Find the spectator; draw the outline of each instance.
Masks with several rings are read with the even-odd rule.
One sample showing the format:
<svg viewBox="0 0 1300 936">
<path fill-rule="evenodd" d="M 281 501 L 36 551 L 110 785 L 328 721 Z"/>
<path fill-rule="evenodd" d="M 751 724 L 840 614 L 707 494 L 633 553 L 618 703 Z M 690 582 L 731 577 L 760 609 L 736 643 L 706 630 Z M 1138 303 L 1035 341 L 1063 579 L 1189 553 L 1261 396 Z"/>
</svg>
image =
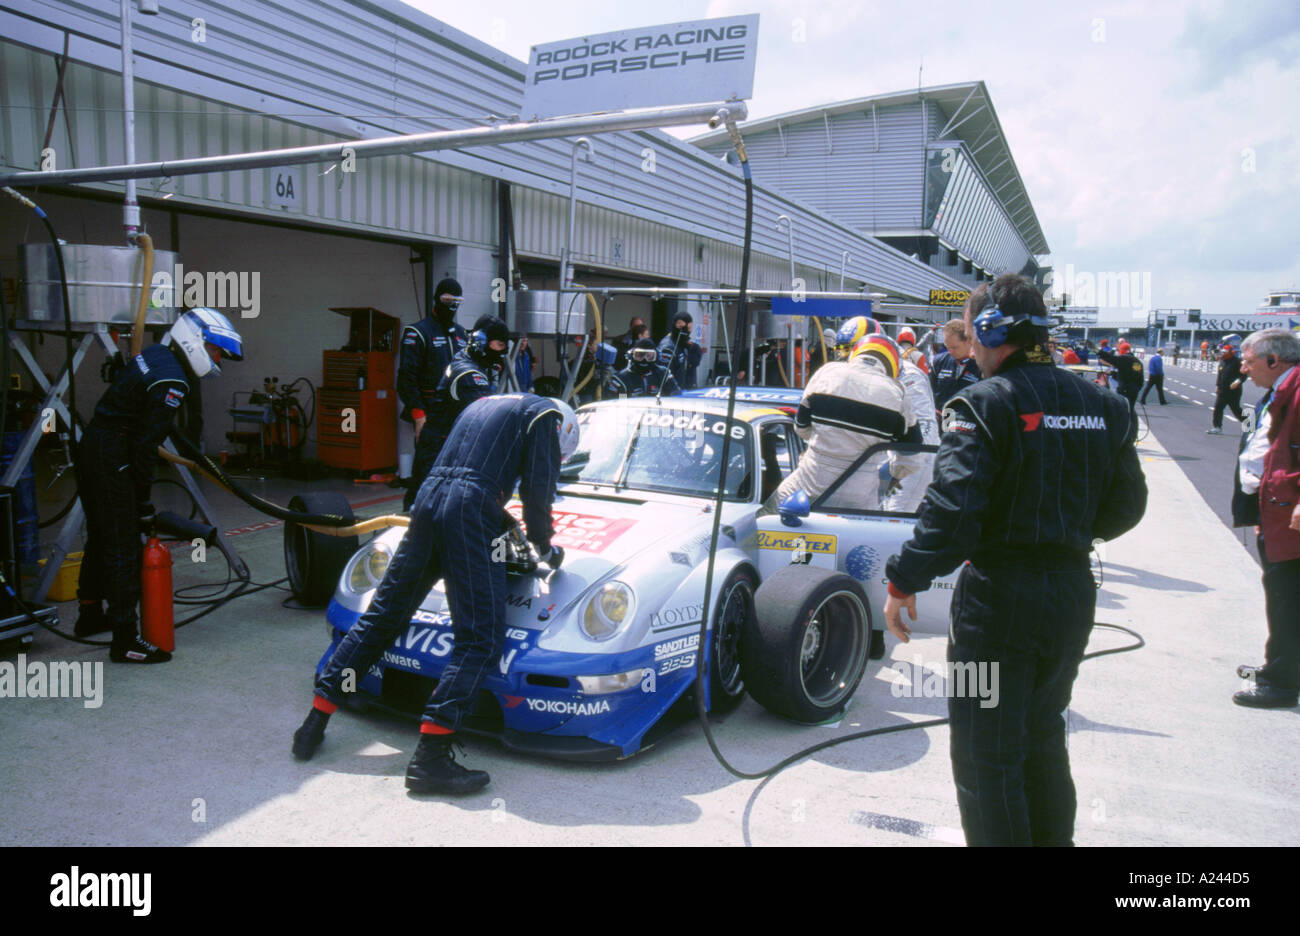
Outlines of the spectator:
<svg viewBox="0 0 1300 936">
<path fill-rule="evenodd" d="M 1242 345 L 1242 368 L 1256 384 L 1266 389 L 1255 431 L 1239 459 L 1239 477 L 1242 489 L 1248 494 L 1258 491 L 1258 549 L 1263 574 L 1268 630 L 1264 665 L 1254 669 L 1255 687 L 1233 694 L 1235 704 L 1259 708 L 1296 707 L 1300 693 L 1300 577 L 1300 475 L 1296 468 L 1296 451 L 1300 446 L 1300 383 L 1300 338 L 1285 329 L 1271 329 L 1251 334 Z"/>
<path fill-rule="evenodd" d="M 1167 405 L 1163 389 L 1163 382 L 1164 376 L 1162 355 L 1157 349 L 1148 362 L 1148 381 L 1143 389 L 1139 400 L 1143 405 L 1152 387 L 1156 387 L 1160 405 Z"/>
</svg>

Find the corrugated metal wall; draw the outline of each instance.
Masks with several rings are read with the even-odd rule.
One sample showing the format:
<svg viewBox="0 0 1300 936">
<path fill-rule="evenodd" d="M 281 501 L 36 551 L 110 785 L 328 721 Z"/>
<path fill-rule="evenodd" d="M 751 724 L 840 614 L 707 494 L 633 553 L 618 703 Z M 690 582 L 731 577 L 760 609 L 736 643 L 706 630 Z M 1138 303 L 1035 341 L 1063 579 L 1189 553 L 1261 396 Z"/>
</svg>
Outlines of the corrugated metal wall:
<svg viewBox="0 0 1300 936">
<path fill-rule="evenodd" d="M 820 208 L 837 219 L 865 231 L 887 232 L 922 228 L 925 145 L 936 138 L 949 116 L 939 104 L 930 100 L 876 108 L 874 121 L 872 108 L 822 117 L 819 113 L 801 118 L 799 122 L 757 132 L 746 138 L 756 176 L 786 194 Z M 960 140 L 943 143 L 957 150 L 954 170 L 942 198 L 940 221 L 932 230 L 985 270 L 1019 271 L 1031 257 L 1028 248 L 988 188 Z M 710 144 L 708 152 L 721 152 L 717 144 Z"/>
<path fill-rule="evenodd" d="M 391 0 L 321 0 L 309 7 L 234 0 L 164 6 L 161 16 L 136 18 L 137 152 L 141 161 L 482 124 L 488 114 L 514 115 L 522 98 L 523 64 L 441 23 Z M 619 268 L 686 278 L 734 279 L 739 265 L 726 268 L 727 245 L 739 245 L 744 192 L 737 171 L 659 131 L 599 135 L 593 164 L 582 166 L 580 193 L 591 261 L 611 260 L 613 228 L 634 231 L 636 265 L 614 263 Z M 567 194 L 571 145 L 566 139 L 360 162 L 351 178 L 316 166 L 299 169 L 307 184 L 303 217 L 398 236 L 489 245 L 494 241 L 491 180 L 499 177 L 542 194 Z M 61 51 L 64 30 L 72 32 L 71 58 L 105 71 L 74 67 L 68 96 L 75 113 L 75 164 L 114 164 L 121 161 L 117 3 L 27 0 L 21 5 L 0 2 L 0 35 L 48 53 Z M 841 250 L 851 251 L 850 278 L 914 296 L 953 285 L 949 279 L 805 205 L 757 188 L 754 250 L 780 260 L 786 253 L 785 236 L 773 227 L 781 212 L 795 218 L 799 259 L 812 270 L 838 269 Z M 15 167 L 33 168 L 53 87 L 53 57 L 4 44 L 6 162 Z M 265 171 L 176 179 L 167 189 L 179 198 L 274 214 Z M 516 220 L 536 231 L 530 247 L 541 256 L 558 257 L 565 231 L 550 214 Z M 700 241 L 717 266 L 709 273 L 693 260 Z M 205 18 L 206 42 L 192 41 L 191 19 Z M 657 257 L 678 258 L 672 269 L 653 266 Z M 654 172 L 646 172 L 648 150 L 654 153 Z"/>
<path fill-rule="evenodd" d="M 794 198 L 819 208 L 848 225 L 864 231 L 919 227 L 921 221 L 920 186 L 924 145 L 921 129 L 921 107 L 919 103 L 877 108 L 874 122 L 870 108 L 860 113 L 837 114 L 824 121 L 820 116 L 751 135 L 746 141 L 756 179 Z M 931 126 L 932 134 L 943 124 Z"/>
<path fill-rule="evenodd" d="M 935 232 L 983 269 L 996 272 L 1008 271 L 1017 272 L 1032 258 L 1009 219 L 960 143 L 948 143 L 955 148 L 953 168 L 947 189 L 941 200 L 934 228 Z"/>
</svg>

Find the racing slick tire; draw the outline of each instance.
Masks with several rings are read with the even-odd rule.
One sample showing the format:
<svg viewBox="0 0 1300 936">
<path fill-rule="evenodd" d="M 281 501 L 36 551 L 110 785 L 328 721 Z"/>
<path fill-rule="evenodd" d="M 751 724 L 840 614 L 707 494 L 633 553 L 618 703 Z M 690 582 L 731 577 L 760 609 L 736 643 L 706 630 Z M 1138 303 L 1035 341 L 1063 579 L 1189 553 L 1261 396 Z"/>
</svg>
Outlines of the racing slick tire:
<svg viewBox="0 0 1300 936">
<path fill-rule="evenodd" d="M 734 710 L 744 698 L 746 689 L 740 655 L 740 649 L 744 636 L 752 626 L 755 612 L 754 591 L 757 579 L 755 574 L 750 568 L 740 568 L 730 574 L 718 593 L 714 606 L 713 625 L 709 632 L 710 648 L 709 661 L 710 713 L 723 714 Z"/>
<path fill-rule="evenodd" d="M 749 693 L 769 711 L 801 723 L 818 723 L 842 712 L 857 689 L 867 665 L 871 641 L 871 617 L 868 599 L 859 583 L 841 572 L 805 565 L 789 565 L 767 578 L 755 594 L 755 615 L 741 643 L 742 670 Z"/>
<path fill-rule="evenodd" d="M 340 537 L 317 533 L 291 521 L 286 521 L 284 536 L 284 558 L 290 586 L 294 596 L 301 604 L 312 607 L 326 606 L 333 594 L 344 567 L 359 547 L 359 536 Z M 289 503 L 290 509 L 297 512 L 340 515 L 352 520 L 353 514 L 345 496 L 336 492 L 314 492 L 294 496 Z"/>
</svg>

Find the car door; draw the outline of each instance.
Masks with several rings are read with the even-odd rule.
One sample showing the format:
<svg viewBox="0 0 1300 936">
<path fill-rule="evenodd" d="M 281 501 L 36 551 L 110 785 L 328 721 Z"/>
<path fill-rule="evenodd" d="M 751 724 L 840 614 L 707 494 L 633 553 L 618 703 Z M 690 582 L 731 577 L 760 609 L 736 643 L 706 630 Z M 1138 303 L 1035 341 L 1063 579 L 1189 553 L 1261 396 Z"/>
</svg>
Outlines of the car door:
<svg viewBox="0 0 1300 936">
<path fill-rule="evenodd" d="M 851 576 L 864 587 L 876 623 L 888 592 L 884 564 L 912 535 L 917 515 L 890 508 L 892 477 L 887 471 L 900 457 L 915 460 L 922 455 L 933 459 L 934 446 L 884 444 L 870 448 L 864 458 L 817 498 L 806 517 L 775 514 L 757 518 L 759 574 L 763 579 L 791 562 L 833 569 Z M 959 569 L 935 581 L 930 589 L 917 596 L 918 620 L 911 627 L 920 632 L 947 633 L 949 625 L 949 606 Z"/>
</svg>

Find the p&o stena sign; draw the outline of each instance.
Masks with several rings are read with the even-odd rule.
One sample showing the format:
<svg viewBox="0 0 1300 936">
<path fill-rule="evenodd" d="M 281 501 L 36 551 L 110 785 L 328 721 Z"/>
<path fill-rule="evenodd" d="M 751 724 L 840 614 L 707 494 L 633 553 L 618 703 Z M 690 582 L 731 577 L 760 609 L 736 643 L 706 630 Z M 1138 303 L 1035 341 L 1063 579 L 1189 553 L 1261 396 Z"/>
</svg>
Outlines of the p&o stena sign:
<svg viewBox="0 0 1300 936">
<path fill-rule="evenodd" d="M 746 99 L 752 96 L 759 16 L 754 14 L 613 32 L 535 46 L 531 50 L 521 117 L 525 120 L 632 108 Z"/>
</svg>

